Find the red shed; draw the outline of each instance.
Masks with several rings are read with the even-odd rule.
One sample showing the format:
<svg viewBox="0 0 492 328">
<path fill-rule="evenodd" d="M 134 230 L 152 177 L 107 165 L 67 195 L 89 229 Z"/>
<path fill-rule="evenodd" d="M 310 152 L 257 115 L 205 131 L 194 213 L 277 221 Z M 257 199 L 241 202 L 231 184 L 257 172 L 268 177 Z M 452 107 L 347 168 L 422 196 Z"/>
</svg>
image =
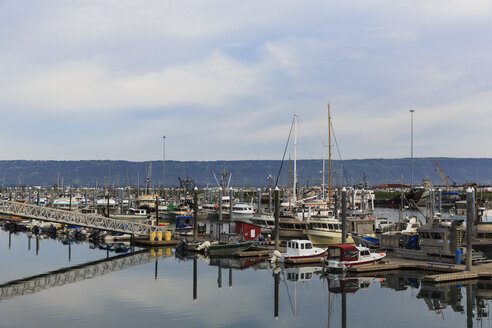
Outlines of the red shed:
<svg viewBox="0 0 492 328">
<path fill-rule="evenodd" d="M 259 226 L 244 222 L 240 221 L 236 221 L 235 228 L 235 232 L 242 235 L 246 241 L 255 239 L 260 235 L 261 231 L 261 227 Z"/>
</svg>

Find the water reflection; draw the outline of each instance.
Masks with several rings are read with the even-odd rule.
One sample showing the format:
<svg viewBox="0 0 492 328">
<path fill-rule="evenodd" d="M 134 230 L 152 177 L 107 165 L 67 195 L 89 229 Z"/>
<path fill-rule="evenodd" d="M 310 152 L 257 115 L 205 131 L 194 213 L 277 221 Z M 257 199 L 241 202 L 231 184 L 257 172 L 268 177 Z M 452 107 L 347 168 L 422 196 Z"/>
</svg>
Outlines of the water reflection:
<svg viewBox="0 0 492 328">
<path fill-rule="evenodd" d="M 6 292 L 0 298 L 0 315 L 11 318 L 22 313 L 14 307 L 22 305 L 26 310 L 38 309 L 37 315 L 45 313 L 44 305 L 37 305 L 47 299 L 52 307 L 48 313 L 54 317 L 59 314 L 58 307 L 73 302 L 77 307 L 65 309 L 63 316 L 79 318 L 80 312 L 94 314 L 93 303 L 109 307 L 123 318 L 134 317 L 146 323 L 168 321 L 176 326 L 273 326 L 277 327 L 312 326 L 344 327 L 359 326 L 365 323 L 407 326 L 417 317 L 424 326 L 489 326 L 489 305 L 492 298 L 492 281 L 481 280 L 449 284 L 428 284 L 422 282 L 422 274 L 414 271 L 361 276 L 336 275 L 325 272 L 321 266 L 271 267 L 264 258 L 209 258 L 196 254 L 180 254 L 169 248 L 121 252 L 117 253 L 115 247 L 95 244 L 64 243 L 58 239 L 49 241 L 33 235 L 0 232 L 0 255 L 9 261 L 16 255 L 14 266 L 40 258 L 46 262 L 38 269 L 39 261 L 26 264 L 32 274 L 14 267 L 10 270 L 20 273 L 0 286 Z M 108 317 L 99 315 L 87 326 L 100 326 Z M 34 239 L 41 243 L 40 257 L 34 256 Z M 125 320 L 110 322 L 127 327 Z M 76 300 L 86 295 L 87 305 Z M 57 322 L 45 317 L 46 322 L 57 326 Z M 95 252 L 88 256 L 82 255 L 82 250 Z M 51 287 L 61 287 L 56 293 L 50 292 Z M 34 298 L 16 296 L 35 294 Z M 59 265 L 60 261 L 57 257 L 63 258 L 65 265 Z M 82 284 L 71 283 L 91 280 Z M 86 256 L 92 259 L 82 261 Z M 111 275 L 110 279 L 101 277 Z M 25 320 L 24 324 L 34 322 Z"/>
<path fill-rule="evenodd" d="M 88 262 L 82 264 L 60 268 L 56 270 L 38 274 L 10 281 L 0 285 L 0 301 L 6 299 L 26 295 L 30 295 L 51 288 L 73 283 L 84 280 L 93 278 L 129 268 L 135 266 L 144 264 L 155 261 L 156 265 L 155 270 L 155 277 L 157 280 L 157 265 L 159 256 L 163 257 L 160 249 L 157 254 L 147 250 L 142 250 L 131 253 L 113 256 L 105 259 Z"/>
</svg>

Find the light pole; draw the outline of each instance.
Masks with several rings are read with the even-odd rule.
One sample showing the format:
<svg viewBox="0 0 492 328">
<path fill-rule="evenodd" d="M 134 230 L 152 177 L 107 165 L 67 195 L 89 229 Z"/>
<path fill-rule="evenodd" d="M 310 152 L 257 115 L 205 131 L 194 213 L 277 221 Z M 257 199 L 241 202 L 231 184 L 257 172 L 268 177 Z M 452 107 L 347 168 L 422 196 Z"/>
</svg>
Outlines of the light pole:
<svg viewBox="0 0 492 328">
<path fill-rule="evenodd" d="M 164 195 L 165 193 L 165 142 L 166 136 L 161 137 L 163 138 L 163 185 Z"/>
<path fill-rule="evenodd" d="M 415 111 L 416 110 L 412 109 L 410 110 L 409 110 L 411 114 L 411 187 L 413 187 L 413 151 L 413 114 Z"/>
</svg>

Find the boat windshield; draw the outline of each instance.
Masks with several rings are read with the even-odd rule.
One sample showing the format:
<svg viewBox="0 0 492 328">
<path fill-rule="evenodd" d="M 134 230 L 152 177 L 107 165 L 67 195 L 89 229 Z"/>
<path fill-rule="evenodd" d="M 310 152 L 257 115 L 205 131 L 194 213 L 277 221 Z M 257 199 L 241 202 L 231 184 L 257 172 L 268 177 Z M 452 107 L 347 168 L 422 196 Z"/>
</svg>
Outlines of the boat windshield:
<svg viewBox="0 0 492 328">
<path fill-rule="evenodd" d="M 310 243 L 306 243 L 305 245 L 305 249 L 312 249 L 312 244 Z"/>
<path fill-rule="evenodd" d="M 358 250 L 345 250 L 344 253 L 345 258 L 348 260 L 356 260 L 358 257 Z"/>
</svg>

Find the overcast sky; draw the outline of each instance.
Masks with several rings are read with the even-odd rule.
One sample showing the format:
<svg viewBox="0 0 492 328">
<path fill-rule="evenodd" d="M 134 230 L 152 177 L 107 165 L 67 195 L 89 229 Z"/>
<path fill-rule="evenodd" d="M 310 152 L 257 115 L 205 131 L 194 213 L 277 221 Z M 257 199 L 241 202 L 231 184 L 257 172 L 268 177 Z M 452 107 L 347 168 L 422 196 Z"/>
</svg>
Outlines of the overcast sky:
<svg viewBox="0 0 492 328">
<path fill-rule="evenodd" d="M 492 157 L 490 142 L 492 127 L 492 4 L 486 0 L 431 0 L 273 1 L 138 1 L 116 0 L 73 1 L 1 0 L 0 8 L 0 91 L 2 159 L 51 159 L 62 160 L 115 159 L 140 161 L 163 158 L 163 138 L 165 134 L 165 158 L 173 160 L 212 160 L 281 159 L 294 113 L 299 116 L 298 158 L 323 158 L 323 141 L 327 139 L 327 103 L 331 105 L 333 126 L 343 159 L 410 157 L 411 109 L 414 109 L 414 157 Z"/>
</svg>

